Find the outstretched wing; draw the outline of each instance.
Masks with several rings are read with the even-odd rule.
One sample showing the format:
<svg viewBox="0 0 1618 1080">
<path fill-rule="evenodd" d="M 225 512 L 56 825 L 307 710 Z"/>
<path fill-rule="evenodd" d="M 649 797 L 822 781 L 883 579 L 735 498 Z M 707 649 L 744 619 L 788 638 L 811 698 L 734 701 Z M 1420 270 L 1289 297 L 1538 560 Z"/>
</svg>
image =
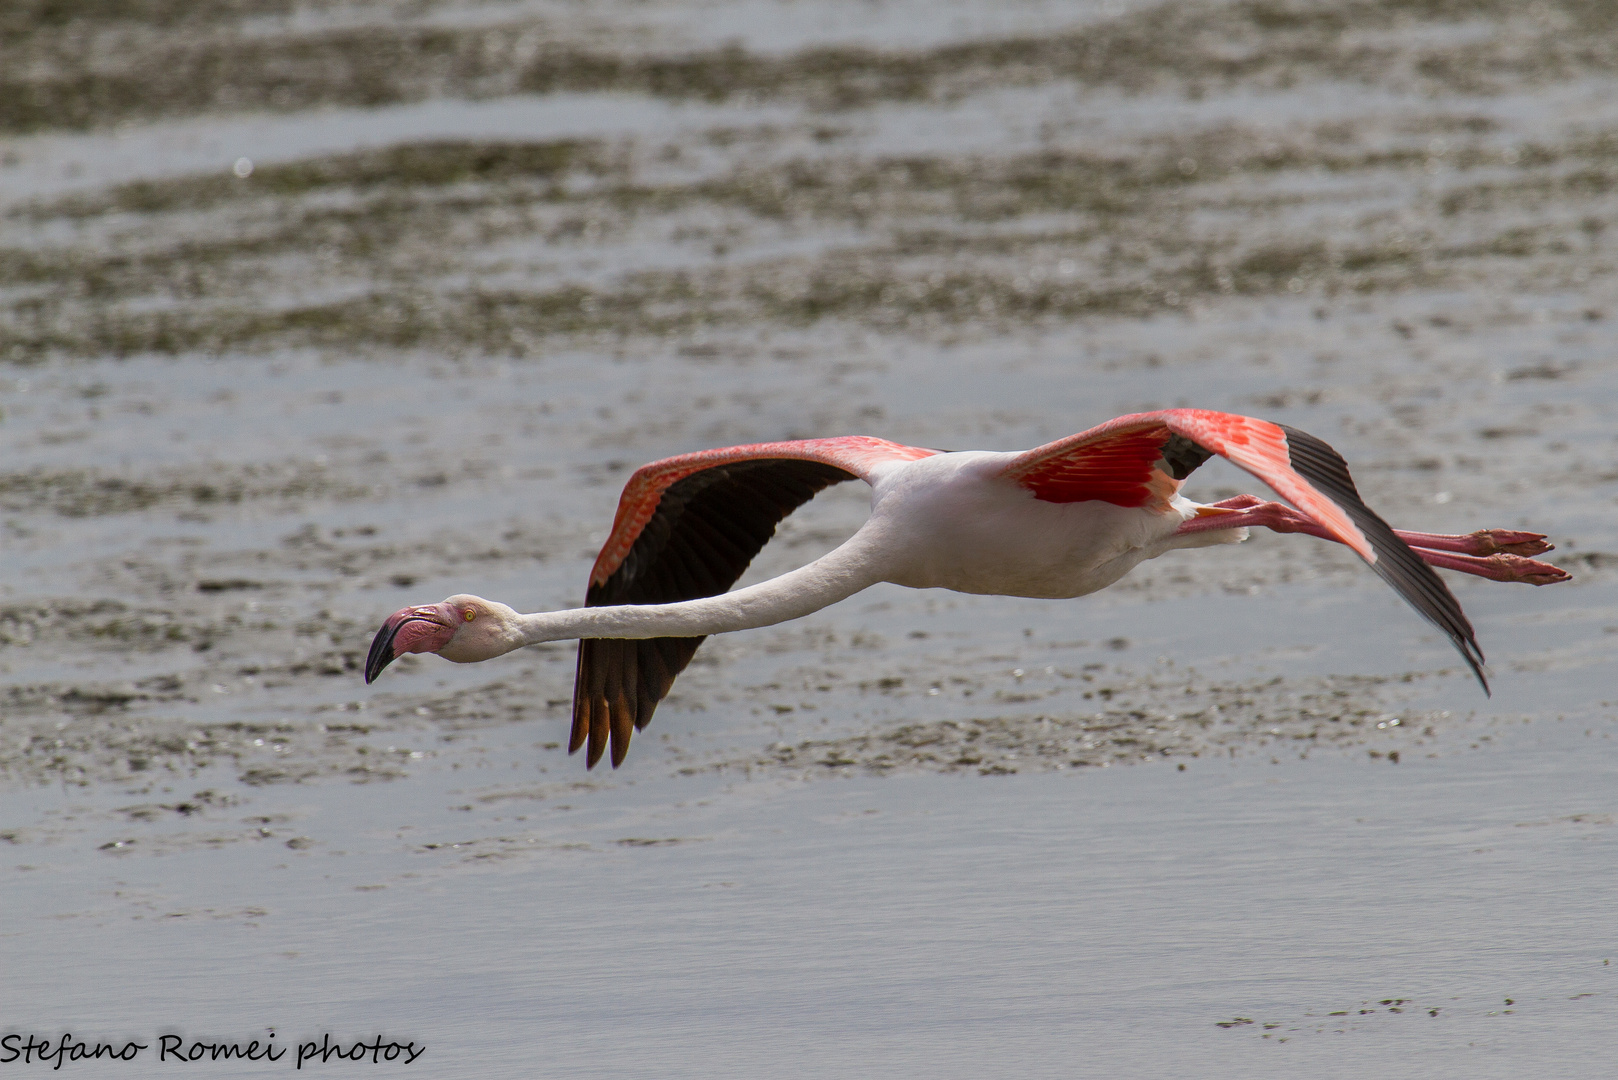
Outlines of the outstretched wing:
<svg viewBox="0 0 1618 1080">
<path fill-rule="evenodd" d="M 850 437 L 738 446 L 673 457 L 643 466 L 630 478 L 621 497 L 614 526 L 594 566 L 586 596 L 586 606 L 672 603 L 720 594 L 731 588 L 787 515 L 829 485 L 868 476 L 880 462 L 913 460 L 936 452 L 871 438 Z M 633 731 L 646 727 L 655 709 L 702 642 L 701 636 L 643 639 L 590 639 L 580 640 L 569 753 L 588 742 L 587 765 L 593 768 L 610 742 L 614 768 L 624 760 Z"/>
<path fill-rule="evenodd" d="M 1123 506 L 1160 506 L 1165 509 L 1184 477 L 1216 453 L 1256 476 L 1356 552 L 1406 601 L 1449 637 L 1488 693 L 1481 652 L 1471 625 L 1445 583 L 1360 498 L 1343 458 L 1322 440 L 1293 428 L 1243 416 L 1202 410 L 1176 409 L 1126 416 L 1018 456 L 1003 474 L 1031 491 L 1039 499 L 1053 502 L 1104 501 Z"/>
</svg>

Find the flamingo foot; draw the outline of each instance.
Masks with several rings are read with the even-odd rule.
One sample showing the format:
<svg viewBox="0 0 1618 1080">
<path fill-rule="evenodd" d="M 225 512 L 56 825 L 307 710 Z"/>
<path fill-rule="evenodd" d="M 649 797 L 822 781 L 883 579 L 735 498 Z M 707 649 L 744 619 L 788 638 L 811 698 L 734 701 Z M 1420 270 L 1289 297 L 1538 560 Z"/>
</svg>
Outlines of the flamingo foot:
<svg viewBox="0 0 1618 1080">
<path fill-rule="evenodd" d="M 1569 581 L 1572 576 L 1560 567 L 1508 552 L 1499 552 L 1485 557 L 1413 547 L 1414 551 L 1425 561 L 1432 565 L 1503 582 L 1521 582 L 1539 586 Z"/>
<path fill-rule="evenodd" d="M 1505 553 L 1521 556 L 1534 556 L 1554 549 L 1554 545 L 1547 543 L 1544 534 L 1500 529 L 1483 529 L 1463 536 L 1400 531 L 1394 531 L 1411 546 L 1439 551 L 1457 552 L 1469 555 L 1484 556 Z"/>
</svg>

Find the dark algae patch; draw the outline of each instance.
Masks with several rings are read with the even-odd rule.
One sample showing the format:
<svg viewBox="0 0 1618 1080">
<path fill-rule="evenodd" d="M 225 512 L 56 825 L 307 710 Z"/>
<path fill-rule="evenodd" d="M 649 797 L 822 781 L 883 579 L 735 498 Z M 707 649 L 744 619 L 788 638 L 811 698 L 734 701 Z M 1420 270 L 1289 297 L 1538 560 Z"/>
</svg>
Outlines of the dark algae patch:
<svg viewBox="0 0 1618 1080">
<path fill-rule="evenodd" d="M 544 338 L 677 334 L 708 326 L 805 326 L 828 318 L 932 335 L 971 323 L 1001 324 L 1182 311 L 1229 296 L 1362 295 L 1462 284 L 1493 273 L 1540 281 L 1551 264 L 1608 251 L 1602 206 L 1618 176 L 1617 136 L 1601 131 L 1559 146 L 1503 140 L 1489 125 L 1445 125 L 1441 118 L 1389 148 L 1386 136 L 1335 123 L 1283 138 L 1231 126 L 1094 152 L 1056 149 L 1007 155 L 860 157 L 834 151 L 762 164 L 702 165 L 678 145 L 434 141 L 262 166 L 243 179 L 230 174 L 133 183 L 27 209 L 40 242 L 0 248 L 0 284 L 13 286 L 0 330 L 0 358 L 27 363 L 53 356 L 172 354 L 307 347 L 336 350 L 427 349 L 526 355 Z M 1435 176 L 1395 220 L 1376 195 L 1387 175 Z M 636 268 L 632 251 L 646 234 L 668 236 L 675 257 L 657 269 Z M 819 234 L 813 253 L 782 258 L 782 237 Z M 57 241 L 60 220 L 98 222 L 78 240 Z M 1258 231 L 1232 226 L 1249 213 L 1265 217 Z M 214 228 L 175 227 L 206 212 Z M 607 257 L 621 269 L 583 272 Z M 1321 213 L 1339 215 L 1323 236 Z"/>
<path fill-rule="evenodd" d="M 562 197 L 556 184 L 570 172 L 593 173 L 606 170 L 598 142 L 574 140 L 535 143 L 443 141 L 410 144 L 286 163 L 255 166 L 245 177 L 230 173 L 166 181 L 139 181 L 116 186 L 104 195 L 75 198 L 37 209 L 35 219 L 86 217 L 108 213 L 155 213 L 203 210 L 223 201 L 299 197 L 338 188 L 362 192 L 377 188 L 405 189 L 455 184 L 524 181 L 539 183 L 540 191 L 528 193 L 533 200 Z"/>
<path fill-rule="evenodd" d="M 1248 684 L 1176 683 L 1121 670 L 1095 680 L 1098 712 L 1074 712 L 1071 704 L 1048 715 L 993 715 L 928 723 L 911 723 L 852 737 L 772 743 L 761 756 L 686 768 L 694 773 L 709 768 L 767 773 L 783 769 L 806 777 L 840 774 L 849 768 L 869 772 L 972 772 L 986 776 L 1173 760 L 1234 757 L 1240 753 L 1306 755 L 1313 749 L 1395 741 L 1409 752 L 1448 723 L 1449 715 L 1386 712 L 1390 682 L 1381 678 L 1273 679 Z"/>
<path fill-rule="evenodd" d="M 293 110 L 332 105 L 372 107 L 442 96 L 483 97 L 517 93 L 629 93 L 676 100 L 790 99 L 833 110 L 954 97 L 993 85 L 1041 85 L 1056 82 L 1139 91 L 1171 87 L 1198 94 L 1245 85 L 1286 87 L 1303 80 L 1398 81 L 1414 88 L 1486 93 L 1524 81 L 1613 71 L 1613 9 L 1598 0 L 1548 2 L 1528 8 L 1501 0 L 1426 4 L 1383 0 L 1320 5 L 1257 0 L 1246 3 L 1169 4 L 1104 20 L 1072 32 L 952 43 L 913 52 L 853 46 L 813 46 L 781 56 L 756 53 L 734 44 L 680 52 L 609 51 L 557 37 L 547 22 L 515 20 L 492 26 L 458 27 L 406 17 L 359 28 L 298 29 L 282 3 L 203 4 L 196 19 L 178 20 L 172 3 L 47 6 L 22 4 L 0 31 L 0 129 L 15 133 L 238 108 Z M 1497 24 L 1497 32 L 1455 45 L 1445 33 L 1484 19 Z M 257 33 L 232 33 L 233 17 L 258 16 Z"/>
<path fill-rule="evenodd" d="M 93 517 L 159 508 L 180 511 L 207 511 L 262 500 L 295 500 L 308 498 L 363 497 L 369 490 L 303 462 L 156 470 L 133 476 L 110 476 L 87 470 L 48 471 L 41 468 L 21 473 L 0 474 L 0 509 L 17 512 L 48 510 L 65 517 Z"/>
</svg>

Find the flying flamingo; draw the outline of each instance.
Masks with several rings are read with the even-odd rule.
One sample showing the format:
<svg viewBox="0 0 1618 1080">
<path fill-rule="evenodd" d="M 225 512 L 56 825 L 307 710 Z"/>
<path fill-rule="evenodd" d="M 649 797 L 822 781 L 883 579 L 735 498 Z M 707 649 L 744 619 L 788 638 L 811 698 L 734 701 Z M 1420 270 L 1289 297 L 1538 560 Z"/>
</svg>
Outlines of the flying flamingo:
<svg viewBox="0 0 1618 1080">
<path fill-rule="evenodd" d="M 1447 535 L 1394 531 L 1361 501 L 1343 459 L 1323 441 L 1291 427 L 1228 413 L 1175 409 L 1129 415 L 1026 452 L 942 452 L 863 436 L 766 443 L 708 450 L 655 461 L 635 471 L 623 491 L 612 530 L 592 569 L 584 608 L 528 614 L 469 594 L 394 613 L 375 636 L 364 674 L 369 684 L 400 654 L 431 651 L 457 663 L 479 662 L 539 642 L 580 638 L 569 752 L 588 742 L 587 766 L 593 768 L 610 742 L 613 767 L 624 760 L 633 731 L 644 727 L 706 635 L 767 626 L 807 615 L 878 583 L 1037 598 L 1076 598 L 1113 584 L 1140 562 L 1174 549 L 1243 541 L 1253 526 L 1317 536 L 1349 546 L 1412 606 L 1449 637 L 1488 693 L 1474 629 L 1432 565 L 1496 580 L 1548 584 L 1568 579 L 1563 569 L 1528 557 L 1551 549 L 1542 534 L 1504 530 Z M 729 590 L 785 517 L 825 487 L 858 477 L 872 487 L 872 510 L 866 523 L 841 546 L 797 570 L 734 592 Z M 1178 494 L 1185 477 L 1216 453 L 1261 479 L 1293 506 L 1245 495 L 1203 506 Z"/>
</svg>

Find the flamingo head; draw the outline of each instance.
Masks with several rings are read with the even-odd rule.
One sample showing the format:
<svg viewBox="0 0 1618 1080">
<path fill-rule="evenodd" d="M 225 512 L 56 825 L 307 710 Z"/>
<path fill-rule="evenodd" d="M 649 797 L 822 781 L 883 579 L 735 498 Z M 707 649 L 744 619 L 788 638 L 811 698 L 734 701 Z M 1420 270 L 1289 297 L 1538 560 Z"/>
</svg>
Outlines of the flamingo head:
<svg viewBox="0 0 1618 1080">
<path fill-rule="evenodd" d="M 485 660 L 509 651 L 523 643 L 513 635 L 515 612 L 507 606 L 462 593 L 437 604 L 407 607 L 387 617 L 374 639 L 365 668 L 365 682 L 372 683 L 392 661 L 407 653 L 436 653 L 454 662 L 467 663 Z"/>
</svg>

